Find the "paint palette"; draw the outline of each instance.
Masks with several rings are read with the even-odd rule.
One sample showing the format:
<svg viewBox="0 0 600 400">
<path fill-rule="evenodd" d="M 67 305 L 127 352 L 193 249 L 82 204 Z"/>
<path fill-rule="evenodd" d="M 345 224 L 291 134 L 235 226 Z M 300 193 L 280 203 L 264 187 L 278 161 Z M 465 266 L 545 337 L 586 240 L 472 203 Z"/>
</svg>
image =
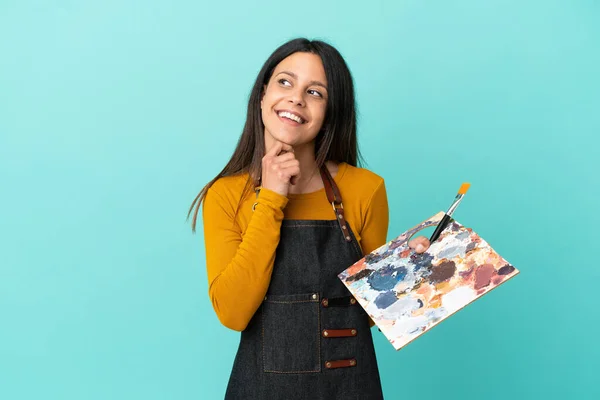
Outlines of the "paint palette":
<svg viewBox="0 0 600 400">
<path fill-rule="evenodd" d="M 445 213 L 440 212 L 369 254 L 341 273 L 338 276 L 395 348 L 398 350 L 454 313 L 519 273 L 517 269 L 495 252 L 490 245 L 472 230 L 452 220 L 426 252 L 419 254 L 408 247 L 408 242 L 418 231 L 439 224 Z"/>
</svg>

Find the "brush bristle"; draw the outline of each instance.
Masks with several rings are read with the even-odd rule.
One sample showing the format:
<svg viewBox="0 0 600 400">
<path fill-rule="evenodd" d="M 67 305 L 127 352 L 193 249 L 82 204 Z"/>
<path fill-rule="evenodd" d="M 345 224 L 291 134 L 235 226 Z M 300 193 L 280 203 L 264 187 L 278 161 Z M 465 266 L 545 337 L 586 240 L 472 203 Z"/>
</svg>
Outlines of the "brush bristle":
<svg viewBox="0 0 600 400">
<path fill-rule="evenodd" d="M 458 192 L 458 194 L 465 195 L 468 190 L 470 186 L 470 183 L 463 183 L 460 188 Z"/>
</svg>

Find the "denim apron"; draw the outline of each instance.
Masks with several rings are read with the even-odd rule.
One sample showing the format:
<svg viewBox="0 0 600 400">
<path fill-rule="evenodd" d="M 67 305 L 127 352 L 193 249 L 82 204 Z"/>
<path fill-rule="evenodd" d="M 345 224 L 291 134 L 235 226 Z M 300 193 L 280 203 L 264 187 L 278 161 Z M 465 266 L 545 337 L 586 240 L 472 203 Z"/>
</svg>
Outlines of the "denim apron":
<svg viewBox="0 0 600 400">
<path fill-rule="evenodd" d="M 326 168 L 321 168 L 321 174 L 329 201 L 332 205 L 337 220 L 283 220 L 271 280 L 265 299 L 243 332 L 225 395 L 225 400 L 310 400 L 348 399 L 367 400 L 383 398 L 381 384 L 368 316 L 336 275 L 363 257 L 356 238 L 345 221 L 340 192 Z"/>
</svg>

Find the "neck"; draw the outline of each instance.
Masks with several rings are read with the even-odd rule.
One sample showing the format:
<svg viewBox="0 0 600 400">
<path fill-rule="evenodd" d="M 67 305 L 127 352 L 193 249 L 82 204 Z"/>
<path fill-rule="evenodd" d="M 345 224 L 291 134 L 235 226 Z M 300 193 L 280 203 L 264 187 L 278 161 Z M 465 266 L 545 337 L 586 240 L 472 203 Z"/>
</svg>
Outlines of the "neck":
<svg viewBox="0 0 600 400">
<path fill-rule="evenodd" d="M 316 162 L 314 142 L 293 148 L 296 159 L 300 162 L 300 178 L 295 185 L 290 185 L 289 193 L 304 193 L 318 190 L 322 185 L 319 170 Z"/>
</svg>

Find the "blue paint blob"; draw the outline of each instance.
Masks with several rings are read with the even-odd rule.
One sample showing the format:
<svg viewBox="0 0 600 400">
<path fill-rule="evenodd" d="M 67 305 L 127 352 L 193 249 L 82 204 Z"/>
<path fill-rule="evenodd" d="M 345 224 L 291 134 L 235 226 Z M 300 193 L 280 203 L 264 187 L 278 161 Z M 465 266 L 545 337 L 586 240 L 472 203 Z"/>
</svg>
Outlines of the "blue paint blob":
<svg viewBox="0 0 600 400">
<path fill-rule="evenodd" d="M 393 289 L 399 281 L 405 278 L 407 273 L 407 270 L 405 266 L 395 267 L 391 265 L 387 265 L 373 273 L 367 280 L 370 286 L 374 289 L 378 291 L 387 291 Z"/>
<path fill-rule="evenodd" d="M 426 267 L 430 266 L 434 258 L 434 256 L 426 252 L 420 254 L 418 253 L 413 253 L 410 257 L 411 262 L 414 264 L 414 270 L 416 271 L 422 268 L 422 267 Z"/>
<path fill-rule="evenodd" d="M 405 266 L 399 266 L 401 267 L 396 267 L 395 269 L 397 281 L 399 281 L 403 280 L 406 276 L 408 271 L 407 270 Z"/>
<path fill-rule="evenodd" d="M 388 307 L 394 303 L 398 300 L 394 291 L 390 291 L 379 294 L 375 300 L 375 302 L 376 306 L 380 309 L 384 309 Z"/>
</svg>

